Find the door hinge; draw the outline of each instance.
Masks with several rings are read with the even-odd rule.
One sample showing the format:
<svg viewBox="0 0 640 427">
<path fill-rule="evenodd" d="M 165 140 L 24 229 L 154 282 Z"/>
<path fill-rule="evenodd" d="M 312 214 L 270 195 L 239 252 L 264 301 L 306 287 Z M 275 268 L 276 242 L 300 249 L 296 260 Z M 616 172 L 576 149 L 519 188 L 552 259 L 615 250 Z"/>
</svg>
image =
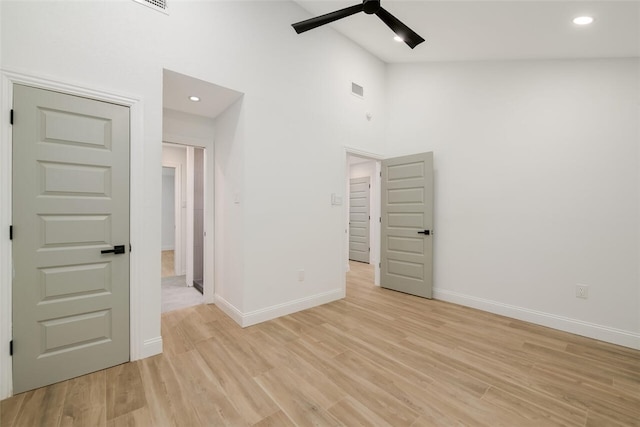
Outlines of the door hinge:
<svg viewBox="0 0 640 427">
<path fill-rule="evenodd" d="M 10 356 L 13 356 L 13 340 L 11 340 L 9 346 L 9 350 Z"/>
<path fill-rule="evenodd" d="M 12 240 L 13 240 L 13 227 L 11 224 L 9 227 L 9 239 Z"/>
<path fill-rule="evenodd" d="M 369 184 L 369 188 L 371 188 L 371 184 Z"/>
<path fill-rule="evenodd" d="M 379 261 L 379 268 L 381 268 L 381 263 Z"/>
<path fill-rule="evenodd" d="M 130 243 L 129 248 L 129 252 L 133 251 L 132 250 L 132 247 Z"/>
<path fill-rule="evenodd" d="M 10 111 L 10 124 L 13 125 L 14 121 L 14 111 L 12 108 Z"/>
<path fill-rule="evenodd" d="M 382 172 L 380 172 L 380 177 L 382 177 Z"/>
<path fill-rule="evenodd" d="M 381 218 L 380 216 L 379 221 L 381 224 Z"/>
</svg>

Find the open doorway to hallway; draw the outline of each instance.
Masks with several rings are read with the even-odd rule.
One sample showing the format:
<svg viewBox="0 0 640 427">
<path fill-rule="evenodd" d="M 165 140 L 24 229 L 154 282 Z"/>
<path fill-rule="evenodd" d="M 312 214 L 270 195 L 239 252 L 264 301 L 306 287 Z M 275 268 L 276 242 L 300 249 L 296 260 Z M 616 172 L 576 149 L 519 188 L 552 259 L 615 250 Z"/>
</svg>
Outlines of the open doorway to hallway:
<svg viewBox="0 0 640 427">
<path fill-rule="evenodd" d="M 348 199 L 347 206 L 347 242 L 346 255 L 347 271 L 351 271 L 354 264 L 365 263 L 359 270 L 365 269 L 371 272 L 372 283 L 379 284 L 380 240 L 380 160 L 376 156 L 347 152 L 346 194 Z"/>
<path fill-rule="evenodd" d="M 162 232 L 161 236 L 162 244 L 162 313 L 204 303 L 203 288 L 203 276 L 204 250 L 203 246 L 204 216 L 204 148 L 164 143 L 162 153 L 162 210 L 161 214 Z M 199 289 L 195 283 L 200 283 Z"/>
</svg>

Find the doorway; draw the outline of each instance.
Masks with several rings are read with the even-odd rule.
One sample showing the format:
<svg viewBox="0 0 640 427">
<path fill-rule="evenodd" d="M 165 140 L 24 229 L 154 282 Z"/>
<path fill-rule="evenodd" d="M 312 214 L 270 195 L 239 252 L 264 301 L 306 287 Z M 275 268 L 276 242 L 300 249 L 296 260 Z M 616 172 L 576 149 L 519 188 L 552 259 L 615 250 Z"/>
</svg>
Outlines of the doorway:
<svg viewBox="0 0 640 427">
<path fill-rule="evenodd" d="M 205 150 L 198 147 L 163 142 L 162 153 L 162 237 L 162 277 L 161 281 L 162 293 L 162 313 L 204 303 L 203 286 L 204 243 L 203 239 L 204 229 L 204 206 Z M 200 289 L 195 287 L 196 277 L 199 281 Z"/>
<path fill-rule="evenodd" d="M 369 179 L 371 183 L 370 226 L 371 234 L 370 257 L 375 273 L 374 277 L 375 285 L 427 298 L 432 298 L 433 278 L 433 200 L 434 190 L 433 167 L 433 152 L 421 153 L 392 158 L 382 158 L 346 148 L 346 194 L 356 197 L 355 203 L 350 200 L 345 209 L 348 227 L 345 231 L 348 238 L 345 239 L 347 262 L 364 261 L 357 257 L 359 251 L 350 251 L 354 236 L 363 229 L 362 221 L 356 222 L 355 226 L 356 230 L 352 232 L 350 222 L 362 212 L 364 183 Z M 351 264 L 347 264 L 347 273 L 351 268 Z"/>
<path fill-rule="evenodd" d="M 356 261 L 370 264 L 373 271 L 373 282 L 379 286 L 380 238 L 380 183 L 381 157 L 373 154 L 347 149 L 346 156 L 347 169 L 346 173 L 347 215 L 346 223 L 347 245 L 345 249 L 346 255 L 346 271 L 350 271 L 352 262 Z"/>
</svg>

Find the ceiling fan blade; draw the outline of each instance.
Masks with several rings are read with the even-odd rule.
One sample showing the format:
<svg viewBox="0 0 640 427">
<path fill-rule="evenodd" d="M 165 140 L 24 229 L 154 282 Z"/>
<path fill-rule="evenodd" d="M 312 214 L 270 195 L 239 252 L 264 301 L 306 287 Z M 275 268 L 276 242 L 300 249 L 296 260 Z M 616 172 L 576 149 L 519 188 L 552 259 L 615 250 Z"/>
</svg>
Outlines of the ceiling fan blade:
<svg viewBox="0 0 640 427">
<path fill-rule="evenodd" d="M 381 7 L 375 14 L 397 35 L 402 38 L 405 43 L 412 49 L 419 44 L 426 40 L 423 38 L 383 8 Z"/>
<path fill-rule="evenodd" d="M 298 34 L 335 21 L 352 15 L 359 12 L 363 11 L 363 4 L 359 4 L 323 15 L 292 24 L 293 27 Z"/>
</svg>

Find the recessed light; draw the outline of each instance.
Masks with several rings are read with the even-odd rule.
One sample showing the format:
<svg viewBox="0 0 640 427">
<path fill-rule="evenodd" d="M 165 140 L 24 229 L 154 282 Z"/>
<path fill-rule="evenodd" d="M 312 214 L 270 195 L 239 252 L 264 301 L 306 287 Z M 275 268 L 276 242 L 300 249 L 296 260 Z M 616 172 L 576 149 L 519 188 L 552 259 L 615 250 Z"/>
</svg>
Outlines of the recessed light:
<svg viewBox="0 0 640 427">
<path fill-rule="evenodd" d="M 394 35 L 394 40 L 397 42 L 404 42 L 403 38 L 397 35 L 395 37 Z"/>
<path fill-rule="evenodd" d="M 200 98 L 196 96 L 190 96 L 189 99 L 194 102 L 199 102 L 200 100 Z"/>
<path fill-rule="evenodd" d="M 586 25 L 591 24 L 594 20 L 594 18 L 589 16 L 581 16 L 573 19 L 573 23 L 577 25 Z"/>
</svg>

